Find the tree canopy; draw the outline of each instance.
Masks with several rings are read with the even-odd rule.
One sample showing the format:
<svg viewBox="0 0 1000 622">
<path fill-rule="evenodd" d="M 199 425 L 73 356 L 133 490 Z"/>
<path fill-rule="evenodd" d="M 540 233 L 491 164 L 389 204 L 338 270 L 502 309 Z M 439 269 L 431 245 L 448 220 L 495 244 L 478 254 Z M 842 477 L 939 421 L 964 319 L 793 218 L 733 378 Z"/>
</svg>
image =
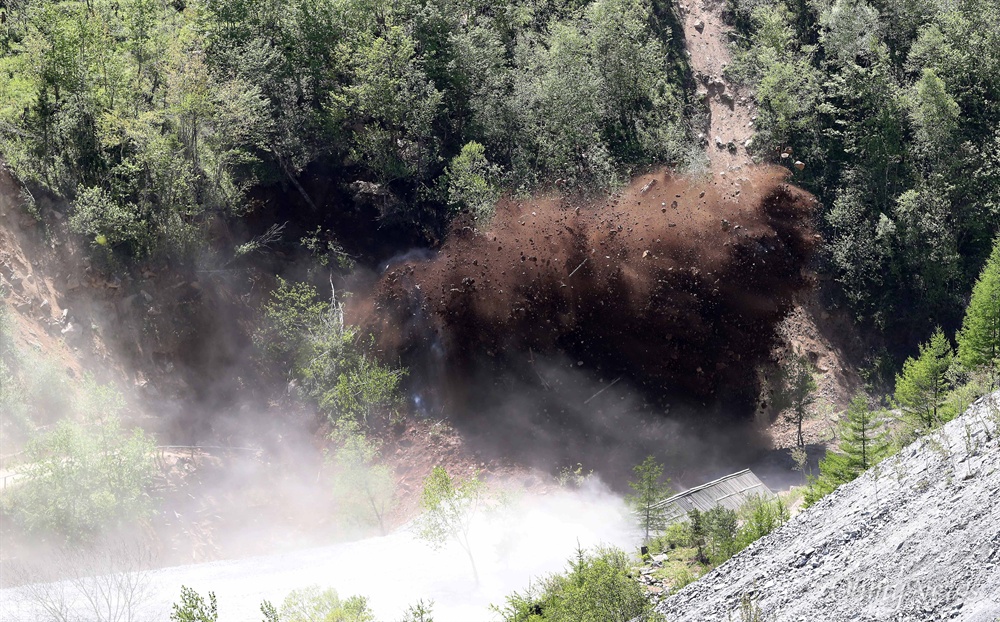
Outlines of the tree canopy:
<svg viewBox="0 0 1000 622">
<path fill-rule="evenodd" d="M 1000 238 L 997 238 L 990 256 L 974 287 L 961 329 L 957 335 L 958 349 L 958 358 L 966 367 L 971 368 L 995 363 L 1000 355 Z"/>
<path fill-rule="evenodd" d="M 378 222 L 441 234 L 457 209 L 487 215 L 501 188 L 529 190 L 558 181 L 573 188 L 607 187 L 639 166 L 683 160 L 688 143 L 683 61 L 673 44 L 672 15 L 655 9 L 652 0 L 612 0 L 485 3 L 450 0 L 294 0 L 290 2 L 229 0 L 166 3 L 143 0 L 22 0 L 7 7 L 0 42 L 0 153 L 22 179 L 71 201 L 71 228 L 88 240 L 97 254 L 139 260 L 165 253 L 180 260 L 196 254 L 212 218 L 236 218 L 255 209 L 260 188 L 283 188 L 302 219 L 316 221 L 327 207 L 309 185 L 307 171 L 322 171 L 338 190 L 335 196 L 375 212 Z"/>
<path fill-rule="evenodd" d="M 939 327 L 929 341 L 919 347 L 919 357 L 907 359 L 900 374 L 896 378 L 895 398 L 909 426 L 917 431 L 927 431 L 941 424 L 956 413 L 949 413 L 944 406 L 946 402 L 946 394 L 950 385 L 947 373 L 954 357 L 951 344 Z"/>
<path fill-rule="evenodd" d="M 1000 227 L 1000 73 L 1000 61 L 994 51 L 1000 44 L 1000 32 L 990 25 L 1000 18 L 1000 9 L 992 0 L 964 0 L 957 3 L 849 0 L 813 3 L 784 0 L 727 0 L 738 32 L 734 62 L 727 69 L 728 76 L 754 88 L 759 109 L 752 150 L 760 159 L 778 161 L 777 152 L 790 149 L 806 166 L 793 174 L 795 181 L 815 193 L 821 202 L 821 224 L 826 241 L 825 254 L 856 317 L 884 331 L 898 345 L 908 345 L 914 332 L 927 334 L 938 323 L 951 330 L 959 324 L 964 301 Z"/>
</svg>

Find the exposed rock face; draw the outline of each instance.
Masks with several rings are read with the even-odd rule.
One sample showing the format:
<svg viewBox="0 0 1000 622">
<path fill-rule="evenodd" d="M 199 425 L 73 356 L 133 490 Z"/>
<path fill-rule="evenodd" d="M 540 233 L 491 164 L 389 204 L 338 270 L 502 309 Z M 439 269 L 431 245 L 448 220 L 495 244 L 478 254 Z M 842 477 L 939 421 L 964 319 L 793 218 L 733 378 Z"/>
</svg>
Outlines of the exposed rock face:
<svg viewBox="0 0 1000 622">
<path fill-rule="evenodd" d="M 919 440 L 853 482 L 846 485 L 658 607 L 671 620 L 740 620 L 738 605 L 744 593 L 752 594 L 768 620 L 789 621 L 959 620 L 992 622 L 1000 616 L 1000 391 L 977 401 L 966 413 L 929 437 Z"/>
</svg>

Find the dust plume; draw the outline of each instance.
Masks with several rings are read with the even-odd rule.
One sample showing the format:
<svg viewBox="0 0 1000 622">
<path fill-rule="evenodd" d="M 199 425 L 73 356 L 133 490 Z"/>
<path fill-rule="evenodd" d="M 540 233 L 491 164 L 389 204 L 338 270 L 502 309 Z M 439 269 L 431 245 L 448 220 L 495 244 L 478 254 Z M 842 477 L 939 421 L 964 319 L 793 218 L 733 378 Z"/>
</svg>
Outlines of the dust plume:
<svg viewBox="0 0 1000 622">
<path fill-rule="evenodd" d="M 266 598 L 279 605 L 290 591 L 317 584 L 323 588 L 334 587 L 343 598 L 356 594 L 367 596 L 378 620 L 397 620 L 407 606 L 421 600 L 434 602 L 434 619 L 444 622 L 483 622 L 496 618 L 488 611 L 489 604 L 502 604 L 505 597 L 552 572 L 564 571 L 576 548 L 607 546 L 629 547 L 636 539 L 636 530 L 624 502 L 593 476 L 576 488 L 554 488 L 542 494 L 524 494 L 500 512 L 477 514 L 470 531 L 470 543 L 479 569 L 480 583 L 474 581 L 465 552 L 453 542 L 441 550 L 433 550 L 405 527 L 387 536 L 262 556 L 164 568 L 144 572 L 142 600 L 136 602 L 134 619 L 165 620 L 183 585 L 205 594 L 212 590 L 218 597 L 220 622 L 240 622 L 260 619 L 260 602 Z M 66 613 L 87 613 L 89 604 L 71 581 L 0 589 L 0 620 L 40 620 L 40 605 L 58 604 Z"/>
<path fill-rule="evenodd" d="M 695 180 L 660 172 L 640 177 L 619 194 L 599 201 L 563 197 L 504 201 L 486 230 L 459 225 L 435 256 L 391 262 L 367 296 L 358 297 L 349 310 L 349 318 L 373 334 L 385 358 L 407 364 L 439 404 L 461 407 L 476 403 L 482 385 L 472 378 L 530 368 L 536 357 L 558 354 L 610 381 L 621 377 L 654 399 L 683 395 L 700 399 L 744 399 L 755 394 L 755 365 L 766 358 L 772 348 L 776 326 L 787 312 L 796 293 L 811 284 L 805 267 L 818 240 L 811 225 L 814 197 L 786 183 L 785 170 L 761 166 L 730 182 L 725 177 Z"/>
</svg>

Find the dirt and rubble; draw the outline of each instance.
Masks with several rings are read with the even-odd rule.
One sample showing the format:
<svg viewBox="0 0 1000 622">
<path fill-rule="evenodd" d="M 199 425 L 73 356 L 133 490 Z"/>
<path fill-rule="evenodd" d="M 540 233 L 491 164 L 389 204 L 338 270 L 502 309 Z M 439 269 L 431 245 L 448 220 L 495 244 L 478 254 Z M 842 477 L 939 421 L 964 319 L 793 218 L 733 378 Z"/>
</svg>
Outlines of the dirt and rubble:
<svg viewBox="0 0 1000 622">
<path fill-rule="evenodd" d="M 732 185 L 655 173 L 641 177 L 606 201 L 586 202 L 563 198 L 504 202 L 486 230 L 458 229 L 434 256 L 389 267 L 377 284 L 371 297 L 359 297 L 347 316 L 374 334 L 388 359 L 396 360 L 415 349 L 439 351 L 447 387 L 469 387 L 458 379 L 484 357 L 500 360 L 513 353 L 562 351 L 588 368 L 603 369 L 612 378 L 621 374 L 654 391 L 710 396 L 722 387 L 735 394 L 754 385 L 756 365 L 770 355 L 778 325 L 791 308 L 795 294 L 812 286 L 811 275 L 804 269 L 818 240 L 810 224 L 814 198 L 786 183 L 784 170 L 776 168 L 749 169 Z"/>
<path fill-rule="evenodd" d="M 1000 391 L 976 401 L 965 414 L 885 460 L 853 482 L 848 483 L 657 607 L 671 621 L 725 621 L 739 618 L 739 602 L 747 595 L 768 619 L 779 622 L 807 620 L 898 621 L 963 620 L 971 622 L 991 622 L 1000 616 L 1000 506 L 995 502 L 1000 491 Z"/>
<path fill-rule="evenodd" d="M 679 5 L 683 23 L 685 44 L 693 76 L 697 84 L 697 94 L 707 113 L 705 125 L 697 136 L 705 147 L 713 172 L 737 171 L 753 164 L 751 153 L 754 122 L 756 118 L 753 94 L 726 80 L 725 71 L 731 60 L 727 39 L 730 30 L 723 20 L 724 0 L 683 0 Z"/>
</svg>

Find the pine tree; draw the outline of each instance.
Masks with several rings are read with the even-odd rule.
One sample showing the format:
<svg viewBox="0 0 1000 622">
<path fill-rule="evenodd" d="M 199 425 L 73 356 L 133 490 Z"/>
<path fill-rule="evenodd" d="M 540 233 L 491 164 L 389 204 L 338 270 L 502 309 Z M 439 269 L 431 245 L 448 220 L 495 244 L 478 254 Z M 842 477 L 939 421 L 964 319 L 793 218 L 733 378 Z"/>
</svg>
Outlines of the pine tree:
<svg viewBox="0 0 1000 622">
<path fill-rule="evenodd" d="M 904 420 L 916 431 L 927 431 L 947 420 L 948 414 L 944 406 L 949 383 L 946 373 L 951 365 L 954 356 L 952 346 L 939 327 L 927 343 L 920 345 L 918 358 L 908 358 L 904 364 L 902 373 L 896 376 L 895 399 L 903 413 Z"/>
<path fill-rule="evenodd" d="M 970 369 L 981 366 L 994 363 L 1000 355 L 1000 236 L 994 243 L 992 252 L 974 287 L 971 299 L 967 308 L 962 328 L 957 336 L 959 359 L 964 366 Z"/>
<path fill-rule="evenodd" d="M 640 528 L 644 530 L 645 534 L 644 542 L 649 542 L 650 533 L 662 530 L 666 525 L 666 508 L 656 505 L 671 494 L 671 489 L 668 481 L 661 481 L 663 476 L 663 465 L 657 462 L 655 458 L 650 455 L 640 464 L 632 468 L 637 479 L 628 483 L 635 493 L 627 496 L 626 501 L 636 514 Z"/>
<path fill-rule="evenodd" d="M 848 408 L 846 420 L 841 424 L 841 436 L 840 449 L 847 458 L 846 466 L 858 476 L 886 456 L 889 445 L 879 412 L 873 410 L 867 398 L 860 394 L 853 398 Z"/>
<path fill-rule="evenodd" d="M 805 497 L 806 505 L 811 505 L 840 485 L 855 479 L 887 455 L 889 446 L 883 421 L 878 412 L 873 410 L 865 396 L 860 394 L 853 398 L 847 410 L 846 417 L 838 426 L 841 440 L 837 451 L 831 451 L 819 462 L 820 476 L 812 481 Z"/>
</svg>

